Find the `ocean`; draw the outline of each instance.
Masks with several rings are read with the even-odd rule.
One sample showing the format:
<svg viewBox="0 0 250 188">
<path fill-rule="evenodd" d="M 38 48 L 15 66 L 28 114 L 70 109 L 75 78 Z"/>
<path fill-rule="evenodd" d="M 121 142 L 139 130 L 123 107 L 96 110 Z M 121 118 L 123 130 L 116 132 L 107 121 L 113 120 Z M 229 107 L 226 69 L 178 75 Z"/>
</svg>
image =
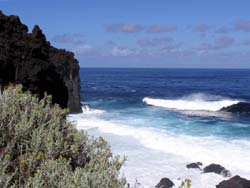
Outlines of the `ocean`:
<svg viewBox="0 0 250 188">
<path fill-rule="evenodd" d="M 196 169 L 187 169 L 186 164 L 193 162 L 202 162 L 204 166 L 213 163 L 220 164 L 231 171 L 232 175 L 239 175 L 250 180 L 250 118 L 217 111 L 222 108 L 242 101 L 250 101 L 250 70 L 232 69 L 128 69 L 106 68 L 82 68 L 80 72 L 81 78 L 81 98 L 83 103 L 90 105 L 90 108 L 85 108 L 82 114 L 70 115 L 69 119 L 76 122 L 77 129 L 87 130 L 90 135 L 101 136 L 108 140 L 114 153 L 128 158 L 121 172 L 121 176 L 125 176 L 128 182 L 133 185 L 138 182 L 145 188 L 153 188 L 163 176 L 170 178 L 177 187 L 183 179 L 188 178 L 192 180 L 192 188 L 214 188 L 218 183 L 227 178 L 211 173 L 205 174 Z"/>
</svg>

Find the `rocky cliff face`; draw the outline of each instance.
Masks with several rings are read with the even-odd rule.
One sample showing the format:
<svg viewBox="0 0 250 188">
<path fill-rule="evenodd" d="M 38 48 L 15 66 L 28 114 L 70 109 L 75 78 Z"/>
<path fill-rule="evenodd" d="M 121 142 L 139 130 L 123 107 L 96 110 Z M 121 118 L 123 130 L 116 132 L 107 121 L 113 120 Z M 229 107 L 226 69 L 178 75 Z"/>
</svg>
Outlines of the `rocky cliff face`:
<svg viewBox="0 0 250 188">
<path fill-rule="evenodd" d="M 38 95 L 38 97 L 42 98 L 45 92 L 50 95 L 52 95 L 53 102 L 58 104 L 63 108 L 69 108 L 71 113 L 81 112 L 80 99 L 80 89 L 79 66 L 78 61 L 74 58 L 74 54 L 65 50 L 55 48 L 47 41 L 45 36 L 39 26 L 35 26 L 31 33 L 28 33 L 28 29 L 27 26 L 21 23 L 19 17 L 15 16 L 5 16 L 0 10 L 0 84 L 2 88 L 10 83 L 18 84 L 22 84 L 25 90 L 29 90 L 33 93 Z"/>
</svg>

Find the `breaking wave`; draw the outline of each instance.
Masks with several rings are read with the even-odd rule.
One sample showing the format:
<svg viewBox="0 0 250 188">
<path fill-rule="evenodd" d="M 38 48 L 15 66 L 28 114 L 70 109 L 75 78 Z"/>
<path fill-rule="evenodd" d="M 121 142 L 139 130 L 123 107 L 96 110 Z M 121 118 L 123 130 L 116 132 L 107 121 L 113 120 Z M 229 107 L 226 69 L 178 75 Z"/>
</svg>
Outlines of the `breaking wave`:
<svg viewBox="0 0 250 188">
<path fill-rule="evenodd" d="M 104 110 L 96 109 L 92 108 L 88 105 L 84 105 L 82 108 L 83 114 L 101 114 L 105 112 Z"/>
<path fill-rule="evenodd" d="M 157 99 L 146 97 L 143 100 L 144 103 L 148 105 L 159 107 L 167 108 L 169 109 L 182 110 L 203 111 L 211 111 L 213 112 L 218 111 L 224 107 L 227 107 L 236 104 L 240 102 L 239 100 L 234 100 L 226 98 L 223 98 L 219 96 L 215 96 L 202 94 L 193 94 L 188 96 L 186 96 L 178 99 L 172 100 L 174 99 Z"/>
</svg>

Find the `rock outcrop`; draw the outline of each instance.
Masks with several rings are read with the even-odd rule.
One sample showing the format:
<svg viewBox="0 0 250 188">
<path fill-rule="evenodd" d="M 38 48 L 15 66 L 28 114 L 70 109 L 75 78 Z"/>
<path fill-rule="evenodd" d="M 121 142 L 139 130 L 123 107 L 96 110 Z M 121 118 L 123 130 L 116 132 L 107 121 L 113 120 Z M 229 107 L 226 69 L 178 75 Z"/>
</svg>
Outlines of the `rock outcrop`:
<svg viewBox="0 0 250 188">
<path fill-rule="evenodd" d="M 211 164 L 207 166 L 203 169 L 204 174 L 205 173 L 215 173 L 221 175 L 225 177 L 231 177 L 231 175 L 230 171 L 226 169 L 222 166 L 218 164 Z"/>
<path fill-rule="evenodd" d="M 2 88 L 11 83 L 16 84 L 22 84 L 24 89 L 25 90 L 29 90 L 33 93 L 38 95 L 39 99 L 43 97 L 45 92 L 50 95 L 52 95 L 52 102 L 58 104 L 63 108 L 69 108 L 71 113 L 81 112 L 80 97 L 80 88 L 79 65 L 78 61 L 74 58 L 74 54 L 65 50 L 56 48 L 50 45 L 42 31 L 37 24 L 34 28 L 31 33 L 28 33 L 28 27 L 21 22 L 18 16 L 5 16 L 0 10 L 0 84 Z"/>
<path fill-rule="evenodd" d="M 174 184 L 170 179 L 166 178 L 162 178 L 159 183 L 154 187 L 159 188 L 171 188 L 175 185 Z"/>
<path fill-rule="evenodd" d="M 241 176 L 234 176 L 234 177 L 228 180 L 225 180 L 219 183 L 216 187 L 217 188 L 250 188 L 250 180 L 245 179 L 240 177 Z"/>
<path fill-rule="evenodd" d="M 198 163 L 191 163 L 185 166 L 189 169 L 200 169 L 201 171 L 201 166 L 204 165 L 200 162 L 196 162 Z"/>
<path fill-rule="evenodd" d="M 228 112 L 241 114 L 246 115 L 246 114 L 250 115 L 250 103 L 244 102 L 239 102 L 239 103 L 226 107 L 223 108 L 219 111 L 224 111 Z"/>
</svg>

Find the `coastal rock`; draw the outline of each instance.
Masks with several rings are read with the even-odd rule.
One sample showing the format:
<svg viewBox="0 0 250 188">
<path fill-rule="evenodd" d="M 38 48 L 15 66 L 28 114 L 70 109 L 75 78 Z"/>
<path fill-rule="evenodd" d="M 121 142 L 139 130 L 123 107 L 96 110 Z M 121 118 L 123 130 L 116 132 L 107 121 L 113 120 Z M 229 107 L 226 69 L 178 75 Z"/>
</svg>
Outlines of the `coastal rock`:
<svg viewBox="0 0 250 188">
<path fill-rule="evenodd" d="M 170 179 L 166 178 L 162 178 L 159 183 L 154 187 L 159 188 L 171 188 L 175 185 L 174 184 Z"/>
<path fill-rule="evenodd" d="M 216 184 L 216 188 L 250 188 L 250 180 L 245 179 L 240 177 L 241 176 L 234 176 L 234 177 L 228 180 L 225 180 L 221 182 L 217 185 Z"/>
<path fill-rule="evenodd" d="M 198 163 L 191 163 L 185 166 L 189 169 L 193 168 L 196 169 L 201 169 L 201 166 L 204 165 L 200 162 L 196 162 Z"/>
<path fill-rule="evenodd" d="M 221 175 L 225 177 L 231 177 L 231 175 L 230 171 L 226 169 L 222 166 L 218 164 L 211 164 L 207 166 L 203 169 L 204 174 L 205 173 L 215 173 Z"/>
<path fill-rule="evenodd" d="M 62 49 L 58 49 L 50 45 L 42 31 L 37 24 L 34 28 L 31 33 L 28 33 L 28 27 L 21 22 L 18 16 L 5 16 L 0 10 L 0 84 L 2 89 L 9 84 L 22 84 L 25 91 L 28 90 L 35 94 L 40 98 L 44 97 L 45 92 L 50 95 L 52 95 L 52 102 L 58 104 L 63 108 L 69 108 L 71 113 L 81 112 L 80 97 L 79 63 L 74 57 L 73 53 Z"/>
<path fill-rule="evenodd" d="M 246 114 L 250 114 L 250 103 L 244 102 L 239 102 L 239 103 L 226 107 L 223 108 L 219 111 L 224 111 L 234 113 Z"/>
</svg>

